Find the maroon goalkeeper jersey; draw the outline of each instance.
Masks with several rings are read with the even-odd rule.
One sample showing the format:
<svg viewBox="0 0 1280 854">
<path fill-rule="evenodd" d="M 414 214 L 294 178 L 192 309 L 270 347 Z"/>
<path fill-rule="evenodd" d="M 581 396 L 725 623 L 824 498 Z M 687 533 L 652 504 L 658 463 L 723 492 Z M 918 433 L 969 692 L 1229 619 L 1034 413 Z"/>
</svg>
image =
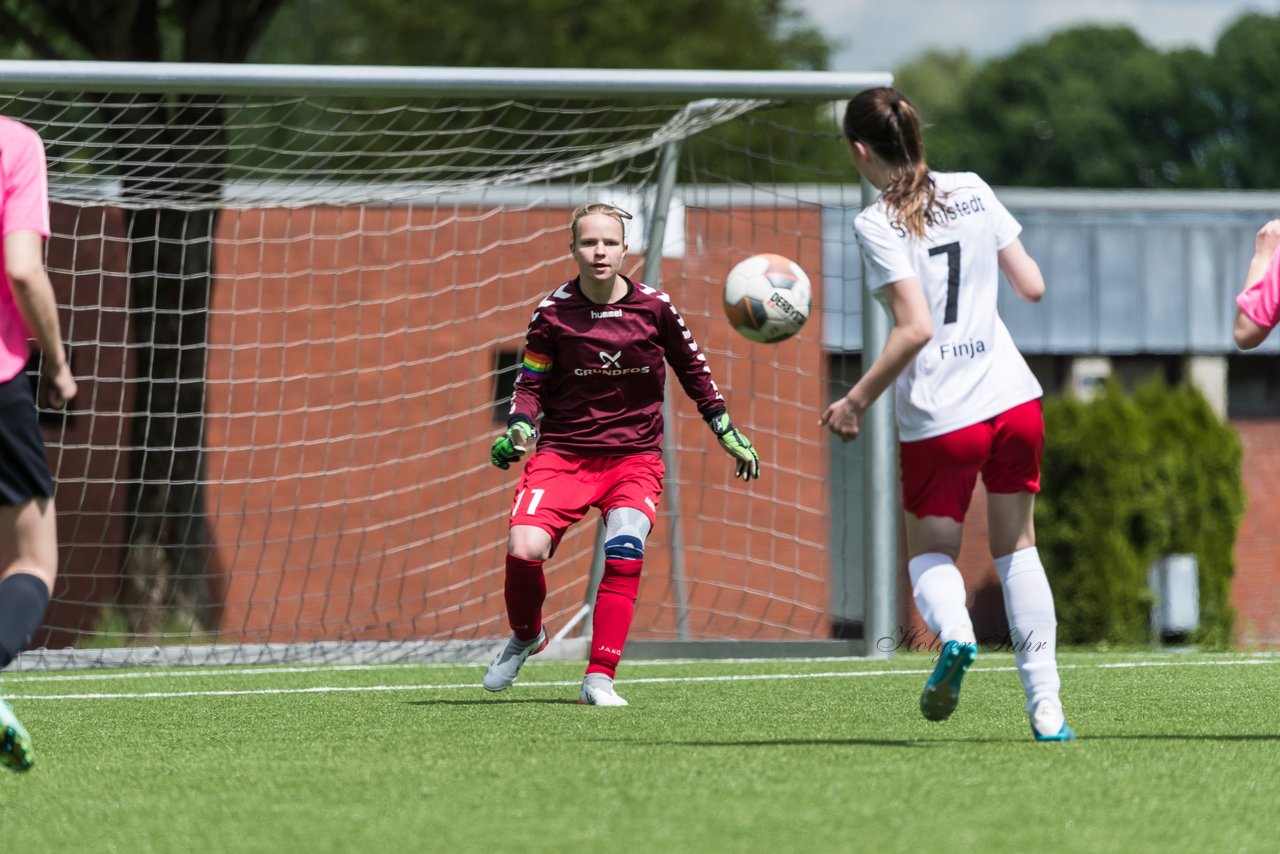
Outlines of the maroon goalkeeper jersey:
<svg viewBox="0 0 1280 854">
<path fill-rule="evenodd" d="M 629 289 L 623 298 L 611 304 L 594 304 L 581 293 L 577 279 L 564 283 L 536 306 L 527 334 L 523 362 L 512 402 L 511 417 L 539 425 L 538 449 L 583 456 L 603 456 L 660 452 L 664 428 L 661 408 L 664 399 L 665 359 L 704 419 L 724 411 L 723 399 L 713 381 L 706 359 L 668 295 L 625 277 Z"/>
</svg>

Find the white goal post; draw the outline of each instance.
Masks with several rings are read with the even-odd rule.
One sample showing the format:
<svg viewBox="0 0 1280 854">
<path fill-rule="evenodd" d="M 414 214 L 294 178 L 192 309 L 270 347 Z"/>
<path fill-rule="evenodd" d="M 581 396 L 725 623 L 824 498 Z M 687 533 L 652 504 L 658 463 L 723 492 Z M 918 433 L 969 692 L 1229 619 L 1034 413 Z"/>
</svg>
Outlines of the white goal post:
<svg viewBox="0 0 1280 854">
<path fill-rule="evenodd" d="M 815 426 L 831 392 L 877 352 L 888 327 L 882 310 L 862 312 L 859 262 L 847 227 L 866 197 L 841 149 L 838 100 L 892 79 L 883 73 L 333 67 L 0 61 L 0 112 L 40 131 L 49 161 L 53 228 L 47 257 L 81 394 L 65 414 L 41 413 L 60 506 L 60 572 L 45 628 L 16 667 L 482 658 L 507 633 L 502 588 L 508 506 L 516 475 L 488 465 L 488 444 L 502 422 L 531 305 L 569 276 L 568 213 L 588 198 L 614 202 L 637 215 L 628 237 L 635 277 L 671 292 L 705 351 L 733 416 L 763 451 L 765 477 L 745 488 L 678 387 L 668 397 L 667 491 L 649 550 L 628 655 L 845 654 L 864 651 L 853 626 L 872 638 L 891 635 L 896 564 L 892 430 L 887 399 L 876 406 L 857 449 L 843 449 Z M 798 337 L 778 345 L 753 344 L 730 330 L 719 301 L 724 275 L 739 259 L 770 251 L 796 259 L 815 282 L 816 310 Z M 589 604 L 596 531 L 586 523 L 572 530 L 548 566 L 547 622 L 564 655 L 576 655 Z"/>
</svg>

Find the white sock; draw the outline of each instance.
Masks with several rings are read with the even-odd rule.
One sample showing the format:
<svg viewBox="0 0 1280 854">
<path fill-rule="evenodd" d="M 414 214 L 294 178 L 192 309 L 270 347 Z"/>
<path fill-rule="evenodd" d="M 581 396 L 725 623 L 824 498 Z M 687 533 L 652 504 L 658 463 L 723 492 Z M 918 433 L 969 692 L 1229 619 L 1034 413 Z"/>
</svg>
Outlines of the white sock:
<svg viewBox="0 0 1280 854">
<path fill-rule="evenodd" d="M 969 613 L 966 606 L 966 595 L 963 577 L 951 558 L 943 553 L 924 553 L 911 559 L 908 564 L 914 600 L 923 619 L 942 643 L 953 640 L 964 643 L 976 643 Z"/>
<path fill-rule="evenodd" d="M 1052 593 L 1036 548 L 1030 547 L 996 559 L 995 565 L 1001 581 L 1017 668 L 1027 700 L 1027 713 L 1033 714 L 1037 705 L 1046 700 L 1060 711 L 1060 681 L 1056 664 L 1056 617 Z"/>
</svg>

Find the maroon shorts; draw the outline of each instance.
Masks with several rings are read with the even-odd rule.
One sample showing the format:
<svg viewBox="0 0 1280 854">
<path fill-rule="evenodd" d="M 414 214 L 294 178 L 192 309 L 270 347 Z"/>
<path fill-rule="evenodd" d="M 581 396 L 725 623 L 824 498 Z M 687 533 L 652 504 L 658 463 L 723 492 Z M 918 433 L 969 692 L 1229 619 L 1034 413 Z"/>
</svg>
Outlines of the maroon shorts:
<svg viewBox="0 0 1280 854">
<path fill-rule="evenodd" d="M 527 461 L 512 504 L 510 525 L 530 525 L 543 529 L 551 535 L 554 549 L 570 526 L 584 517 L 593 505 L 605 513 L 617 508 L 634 508 L 644 513 L 652 525 L 655 521 L 665 470 L 661 457 L 655 454 L 638 454 L 602 457 L 561 456 L 549 451 L 537 451 Z"/>
<path fill-rule="evenodd" d="M 985 421 L 939 436 L 915 442 L 902 442 L 900 448 L 903 507 L 917 517 L 940 516 L 963 522 L 979 473 L 988 492 L 997 494 L 1038 493 L 1040 488 L 1040 465 L 1044 444 L 1044 429 L 1041 401 L 1033 400 L 1015 407 Z"/>
</svg>

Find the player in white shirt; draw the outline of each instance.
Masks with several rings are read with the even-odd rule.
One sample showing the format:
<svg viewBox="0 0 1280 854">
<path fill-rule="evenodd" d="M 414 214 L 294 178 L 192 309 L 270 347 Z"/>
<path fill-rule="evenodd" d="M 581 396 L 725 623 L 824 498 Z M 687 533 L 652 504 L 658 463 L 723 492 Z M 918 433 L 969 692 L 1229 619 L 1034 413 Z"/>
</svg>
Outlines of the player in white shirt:
<svg viewBox="0 0 1280 854">
<path fill-rule="evenodd" d="M 1035 545 L 1033 510 L 1044 440 L 1040 387 L 996 311 L 1000 270 L 1020 298 L 1038 302 L 1046 287 L 1038 266 L 1018 241 L 1020 226 L 975 173 L 932 173 L 926 164 L 918 117 L 910 103 L 892 87 L 864 90 L 848 103 L 842 127 L 855 169 L 882 194 L 854 220 L 856 235 L 867 266 L 867 288 L 891 313 L 894 324 L 881 354 L 847 394 L 829 406 L 820 420 L 845 441 L 857 438 L 866 409 L 894 382 L 909 565 L 914 601 L 943 648 L 921 696 L 921 712 L 930 720 L 945 720 L 957 706 L 962 678 L 979 652 L 957 563 L 966 512 L 979 474 L 988 490 L 989 545 L 1002 585 L 1013 647 L 1035 739 L 1060 742 L 1075 738 L 1063 715 L 1056 661 L 1056 618 L 1051 590 Z"/>
</svg>

